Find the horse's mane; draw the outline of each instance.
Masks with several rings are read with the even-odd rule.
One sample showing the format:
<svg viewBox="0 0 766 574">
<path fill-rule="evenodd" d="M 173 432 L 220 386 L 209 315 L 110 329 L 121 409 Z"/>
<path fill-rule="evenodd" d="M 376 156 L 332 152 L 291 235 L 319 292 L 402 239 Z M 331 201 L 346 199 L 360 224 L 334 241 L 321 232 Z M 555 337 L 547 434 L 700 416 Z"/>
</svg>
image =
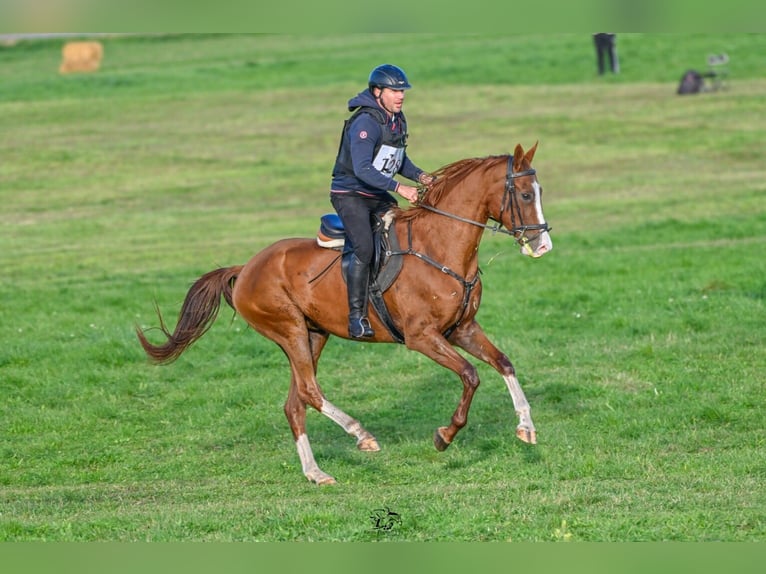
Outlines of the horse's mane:
<svg viewBox="0 0 766 574">
<path fill-rule="evenodd" d="M 423 214 L 426 210 L 419 206 L 428 205 L 435 208 L 442 198 L 452 189 L 470 174 L 479 169 L 489 170 L 498 164 L 507 162 L 509 155 L 494 155 L 481 158 L 473 158 L 463 159 L 444 166 L 431 173 L 437 178 L 435 183 L 429 188 L 416 206 L 405 210 L 397 210 L 396 218 L 402 220 L 411 220 Z"/>
</svg>

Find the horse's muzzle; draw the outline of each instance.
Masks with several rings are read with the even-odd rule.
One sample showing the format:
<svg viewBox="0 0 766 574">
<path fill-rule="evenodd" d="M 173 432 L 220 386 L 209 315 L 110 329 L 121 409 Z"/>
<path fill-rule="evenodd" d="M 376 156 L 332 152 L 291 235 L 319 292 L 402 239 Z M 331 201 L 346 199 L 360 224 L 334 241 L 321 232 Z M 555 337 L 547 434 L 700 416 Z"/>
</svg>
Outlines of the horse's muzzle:
<svg viewBox="0 0 766 574">
<path fill-rule="evenodd" d="M 523 243 L 520 250 L 521 254 L 535 258 L 541 257 L 552 250 L 553 247 L 549 232 L 548 231 L 544 231 L 535 237 Z"/>
</svg>

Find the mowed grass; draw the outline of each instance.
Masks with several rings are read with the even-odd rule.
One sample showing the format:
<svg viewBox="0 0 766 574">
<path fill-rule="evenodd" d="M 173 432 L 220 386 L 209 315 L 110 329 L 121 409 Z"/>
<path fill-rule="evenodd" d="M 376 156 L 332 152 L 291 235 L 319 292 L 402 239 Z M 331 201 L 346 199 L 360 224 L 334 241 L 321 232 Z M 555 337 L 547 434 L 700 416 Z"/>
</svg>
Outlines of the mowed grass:
<svg viewBox="0 0 766 574">
<path fill-rule="evenodd" d="M 766 447 L 763 436 L 766 203 L 763 98 L 766 82 L 753 59 L 766 47 L 764 36 L 620 35 L 623 74 L 598 78 L 589 37 L 562 35 L 497 38 L 403 35 L 394 51 L 415 85 L 405 104 L 411 126 L 410 155 L 429 170 L 459 159 L 500 153 L 541 142 L 534 162 L 545 191 L 545 213 L 553 228 L 554 252 L 535 262 L 521 257 L 507 237 L 487 234 L 480 249 L 484 295 L 479 317 L 486 332 L 512 358 L 532 408 L 540 444 L 527 446 L 514 439 L 515 413 L 502 379 L 485 364 L 467 426 L 445 453 L 433 449 L 433 430 L 449 421 L 462 391 L 458 377 L 402 346 L 329 341 L 318 375 L 327 397 L 375 433 L 383 451 L 361 454 L 339 427 L 317 413 L 309 412 L 309 434 L 318 463 L 340 483 L 321 489 L 305 481 L 282 409 L 290 377 L 284 355 L 225 308 L 212 330 L 173 365 L 149 365 L 135 337 L 133 326 L 156 327 L 155 301 L 172 325 L 189 284 L 216 266 L 240 264 L 277 238 L 314 235 L 320 215 L 331 211 L 327 191 L 347 99 L 362 87 L 369 69 L 380 62 L 374 45 L 360 37 L 211 36 L 107 39 L 103 69 L 93 76 L 56 76 L 60 41 L 32 42 L 0 51 L 0 540 L 513 541 L 762 541 L 766 532 Z M 724 50 L 732 57 L 727 90 L 685 98 L 675 96 L 676 81 L 687 67 L 703 67 L 706 54 Z M 398 513 L 403 521 L 390 531 L 375 530 L 369 516 L 382 507 Z"/>
</svg>

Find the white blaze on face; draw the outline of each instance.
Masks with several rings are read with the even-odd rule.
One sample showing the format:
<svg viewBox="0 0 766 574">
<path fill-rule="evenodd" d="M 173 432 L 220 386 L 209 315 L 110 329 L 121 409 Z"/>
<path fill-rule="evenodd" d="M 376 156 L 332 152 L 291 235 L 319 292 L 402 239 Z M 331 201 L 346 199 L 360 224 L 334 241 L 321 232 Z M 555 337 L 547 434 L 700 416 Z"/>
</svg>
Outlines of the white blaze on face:
<svg viewBox="0 0 766 574">
<path fill-rule="evenodd" d="M 552 250 L 552 242 L 548 231 L 542 231 L 538 237 L 534 241 L 530 242 L 532 248 L 530 253 L 522 249 L 522 253 L 535 257 L 539 257 Z M 533 181 L 533 187 L 535 195 L 535 209 L 538 222 L 542 224 L 546 223 L 544 217 L 542 208 L 541 189 L 538 181 Z"/>
<path fill-rule="evenodd" d="M 533 187 L 535 194 L 535 209 L 537 217 L 539 223 L 545 223 L 545 221 L 542 209 L 541 192 L 540 184 L 536 181 L 533 182 Z"/>
</svg>

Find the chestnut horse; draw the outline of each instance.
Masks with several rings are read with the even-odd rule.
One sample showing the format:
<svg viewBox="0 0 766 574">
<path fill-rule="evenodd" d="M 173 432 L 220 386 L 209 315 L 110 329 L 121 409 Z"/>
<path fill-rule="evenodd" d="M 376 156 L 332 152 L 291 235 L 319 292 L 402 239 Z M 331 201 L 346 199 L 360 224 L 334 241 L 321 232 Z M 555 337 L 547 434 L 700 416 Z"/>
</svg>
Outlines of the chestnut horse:
<svg viewBox="0 0 766 574">
<path fill-rule="evenodd" d="M 508 234 L 518 243 L 522 254 L 537 258 L 553 249 L 542 207 L 542 190 L 531 164 L 538 143 L 525 152 L 518 144 L 513 154 L 461 160 L 435 171 L 437 178 L 415 207 L 404 210 L 395 209 L 394 230 L 408 249 L 397 254 L 403 258 L 400 274 L 383 296 L 389 313 L 408 348 L 421 353 L 458 375 L 463 385 L 462 396 L 449 424 L 435 430 L 434 443 L 439 452 L 445 450 L 465 425 L 472 399 L 479 384 L 477 369 L 452 346 L 460 348 L 496 369 L 504 378 L 519 419 L 515 435 L 524 442 L 536 444 L 536 433 L 528 404 L 509 358 L 492 344 L 475 319 L 481 296 L 478 249 L 485 229 Z M 246 265 L 216 269 L 199 278 L 188 291 L 173 334 L 167 330 L 160 314 L 160 328 L 168 340 L 162 345 L 152 345 L 137 327 L 138 338 L 148 356 L 157 363 L 172 362 L 211 327 L 220 307 L 221 297 L 258 332 L 275 342 L 288 357 L 292 380 L 284 410 L 293 433 L 304 476 L 318 485 L 335 483 L 335 479 L 320 469 L 312 453 L 305 426 L 307 404 L 328 417 L 355 438 L 359 450 L 379 451 L 377 439 L 358 422 L 326 399 L 316 379 L 318 359 L 330 335 L 348 338 L 345 289 L 338 252 L 319 246 L 314 238 L 291 238 L 278 241 L 254 256 Z M 375 335 L 371 342 L 395 342 L 391 334 L 371 308 L 370 319 Z"/>
</svg>

